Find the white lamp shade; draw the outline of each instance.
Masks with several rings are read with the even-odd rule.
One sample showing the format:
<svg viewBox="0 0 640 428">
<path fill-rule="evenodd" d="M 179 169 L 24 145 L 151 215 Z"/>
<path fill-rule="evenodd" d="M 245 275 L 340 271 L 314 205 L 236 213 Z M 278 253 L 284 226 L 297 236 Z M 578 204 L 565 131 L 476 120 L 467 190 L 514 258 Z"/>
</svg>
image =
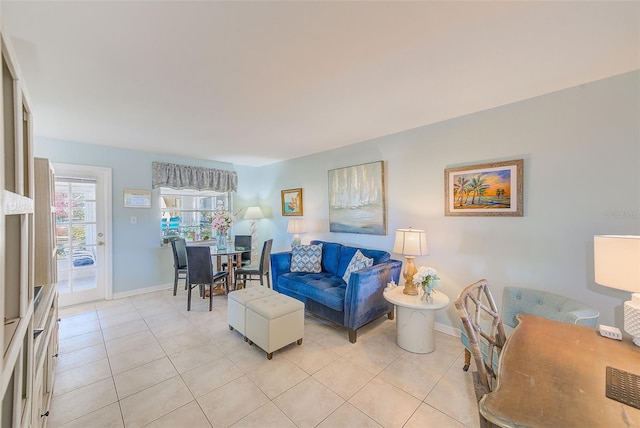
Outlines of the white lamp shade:
<svg viewBox="0 0 640 428">
<path fill-rule="evenodd" d="M 307 232 L 306 227 L 304 220 L 305 219 L 299 218 L 293 218 L 289 220 L 287 230 L 288 233 L 298 234 Z"/>
<path fill-rule="evenodd" d="M 622 290 L 633 292 L 640 292 L 640 236 L 633 236 L 599 235 L 594 237 L 594 260 L 595 282 L 601 285 Z"/>
<path fill-rule="evenodd" d="M 411 256 L 419 256 L 428 255 L 428 250 L 426 238 L 426 232 L 423 230 L 418 230 L 410 228 L 408 229 L 400 229 L 396 230 L 396 233 L 393 251 L 395 253 Z"/>
<path fill-rule="evenodd" d="M 249 207 L 248 207 L 245 213 L 244 218 L 246 220 L 253 220 L 265 218 L 264 217 L 263 213 L 260 207 L 256 206 L 251 206 Z"/>
</svg>

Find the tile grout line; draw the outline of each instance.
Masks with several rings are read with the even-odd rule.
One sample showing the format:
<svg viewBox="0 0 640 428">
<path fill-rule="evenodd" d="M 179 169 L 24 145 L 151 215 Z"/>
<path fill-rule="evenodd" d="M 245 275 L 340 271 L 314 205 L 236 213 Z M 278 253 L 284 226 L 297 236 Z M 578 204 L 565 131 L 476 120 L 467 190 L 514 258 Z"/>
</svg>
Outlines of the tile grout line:
<svg viewBox="0 0 640 428">
<path fill-rule="evenodd" d="M 300 366 L 285 353 L 282 357 L 299 368 L 305 373 L 306 377 L 292 385 L 288 386 L 286 390 L 280 391 L 277 396 L 270 398 L 250 376 L 251 369 L 242 369 L 232 355 L 238 353 L 240 349 L 233 346 L 223 346 L 211 336 L 212 332 L 206 329 L 207 322 L 207 318 L 196 316 L 189 316 L 174 303 L 174 299 L 169 298 L 161 293 L 158 300 L 168 305 L 175 314 L 180 314 L 180 319 L 186 320 L 194 331 L 207 337 L 207 344 L 211 344 L 221 351 L 221 358 L 227 358 L 234 367 L 238 369 L 241 374 L 267 398 L 267 402 L 258 408 L 234 422 L 234 424 L 256 412 L 271 403 L 293 424 L 298 425 L 273 401 L 301 383 L 311 378 L 318 382 L 342 400 L 342 404 L 335 409 L 321 420 L 316 426 L 321 424 L 342 408 L 347 403 L 370 420 L 379 423 L 363 410 L 357 407 L 350 401 L 377 378 L 387 383 L 402 392 L 409 393 L 402 388 L 380 378 L 381 374 L 400 359 L 402 358 L 403 353 L 399 352 L 392 358 L 374 373 L 363 367 L 357 362 L 351 360 L 347 357 L 351 351 L 346 353 L 333 351 L 332 347 L 323 345 L 318 342 L 322 338 L 337 332 L 331 331 L 316 330 L 319 335 L 314 336 L 314 340 L 305 342 L 306 344 L 315 343 L 322 348 L 335 354 L 336 358 L 321 367 L 316 369 L 311 373 Z M 346 399 L 343 398 L 334 391 L 328 386 L 315 377 L 319 372 L 340 359 L 347 361 L 356 366 L 361 370 L 367 372 L 373 376 L 355 391 Z M 154 303 L 147 303 L 137 302 L 131 298 L 127 298 L 127 302 L 131 304 L 149 332 L 162 351 L 162 358 L 167 358 L 191 395 L 192 401 L 166 414 L 160 415 L 152 421 L 146 423 L 152 423 L 189 404 L 194 401 L 208 422 L 212 424 L 198 399 L 184 377 L 184 373 L 180 373 L 164 347 L 160 343 L 160 338 L 149 323 L 148 319 L 157 315 L 152 313 L 151 314 L 143 315 L 147 308 Z M 447 379 L 459 384 L 457 378 L 448 379 L 447 374 L 459 359 L 460 351 L 457 356 L 447 352 L 446 353 L 452 359 L 448 365 L 442 367 L 443 371 L 439 376 L 436 382 L 427 390 L 425 395 L 418 405 L 402 424 L 403 426 L 410 422 L 423 404 L 436 411 L 464 425 L 465 424 L 454 416 L 447 413 L 445 411 L 426 402 L 429 397 L 443 380 Z M 95 314 L 96 319 L 98 323 L 100 335 L 102 342 L 101 343 L 105 351 L 113 386 L 116 396 L 120 413 L 120 419 L 124 426 L 124 415 L 121 403 L 122 400 L 119 395 L 115 380 L 116 376 L 114 373 L 111 358 L 112 356 L 108 354 L 104 330 L 103 319 L 109 318 L 109 316 L 100 316 L 99 311 L 106 311 L 105 308 L 94 307 L 90 312 Z M 376 332 L 374 327 L 362 335 L 360 343 L 366 343 L 377 337 L 384 339 L 391 327 L 384 326 L 382 330 Z M 214 301 L 214 308 L 213 312 L 218 312 L 216 316 L 225 317 L 225 314 L 221 307 L 216 307 Z M 230 380 L 218 386 L 213 390 L 226 386 L 235 380 Z M 137 332 L 133 332 L 111 340 L 115 340 L 129 336 Z M 153 385 L 136 392 L 137 393 L 141 392 L 153 386 Z M 64 339 L 70 339 L 77 336 L 72 335 Z M 80 312 L 73 315 L 80 315 L 87 312 Z M 323 329 L 325 327 L 324 323 L 319 322 Z M 100 409 L 97 409 L 92 412 L 102 410 L 105 406 Z M 116 327 L 121 324 L 117 324 L 109 327 Z M 373 342 L 371 342 L 374 346 L 380 345 Z M 127 370 L 133 370 L 137 367 L 133 367 Z M 417 398 L 410 393 L 408 394 L 414 398 Z M 76 335 L 89 334 L 89 332 Z M 157 358 L 151 361 L 157 361 Z M 125 321 L 122 325 L 126 325 Z M 167 337 L 173 337 L 173 335 Z"/>
</svg>

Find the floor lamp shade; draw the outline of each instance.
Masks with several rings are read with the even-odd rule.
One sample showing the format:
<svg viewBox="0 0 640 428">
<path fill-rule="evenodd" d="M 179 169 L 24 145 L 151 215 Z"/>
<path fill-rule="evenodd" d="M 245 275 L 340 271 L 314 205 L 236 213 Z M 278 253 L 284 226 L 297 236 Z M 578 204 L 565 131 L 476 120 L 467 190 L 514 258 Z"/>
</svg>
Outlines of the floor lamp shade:
<svg viewBox="0 0 640 428">
<path fill-rule="evenodd" d="M 260 207 L 256 206 L 251 206 L 249 207 L 248 207 L 245 213 L 244 218 L 246 220 L 256 220 L 264 218 L 263 212 L 262 211 Z"/>
</svg>

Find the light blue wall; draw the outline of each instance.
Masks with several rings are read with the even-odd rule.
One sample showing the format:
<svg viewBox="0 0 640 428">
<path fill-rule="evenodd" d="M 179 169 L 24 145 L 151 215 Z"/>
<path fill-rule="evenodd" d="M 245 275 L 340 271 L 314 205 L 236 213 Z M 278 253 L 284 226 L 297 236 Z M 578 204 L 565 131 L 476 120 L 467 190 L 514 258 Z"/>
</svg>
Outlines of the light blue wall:
<svg viewBox="0 0 640 428">
<path fill-rule="evenodd" d="M 255 169 L 223 163 L 122 149 L 42 138 L 36 138 L 34 151 L 36 156 L 49 158 L 53 162 L 108 167 L 112 169 L 112 194 L 113 202 L 112 213 L 113 295 L 130 292 L 137 289 L 152 287 L 173 282 L 173 263 L 170 248 L 160 246 L 160 227 L 159 190 L 153 190 L 152 209 L 123 208 L 123 190 L 127 188 L 151 190 L 151 166 L 153 161 L 168 162 L 237 171 L 243 178 L 239 180 L 239 189 L 234 204 L 236 210 L 255 200 L 258 196 L 249 183 L 255 180 Z M 238 222 L 237 229 L 239 233 L 243 232 L 247 222 Z M 137 216 L 137 224 L 130 224 L 130 216 Z"/>
<path fill-rule="evenodd" d="M 393 249 L 394 229 L 408 227 L 426 229 L 430 255 L 416 258 L 416 264 L 437 268 L 442 278 L 443 290 L 453 301 L 462 288 L 481 278 L 487 278 L 499 301 L 504 286 L 521 286 L 542 289 L 576 298 L 600 310 L 602 323 L 622 327 L 622 303 L 630 295 L 594 284 L 592 239 L 595 234 L 640 234 L 640 73 L 633 72 L 505 106 L 310 156 L 261 168 L 261 192 L 267 195 L 265 203 L 279 208 L 280 189 L 302 187 L 304 194 L 304 215 L 309 231 L 303 238 L 303 244 L 315 238 L 389 250 Z M 524 158 L 524 217 L 444 217 L 444 168 L 519 158 Z M 382 236 L 328 233 L 328 204 L 327 171 L 331 169 L 384 159 L 387 179 L 388 235 Z M 274 251 L 286 250 L 292 237 L 286 233 L 287 219 L 278 212 L 274 217 Z M 457 326 L 458 318 L 452 304 L 448 310 L 438 312 L 437 322 Z"/>
<path fill-rule="evenodd" d="M 268 218 L 258 221 L 259 241 L 274 237 L 274 251 L 288 250 L 292 235 L 286 233 L 287 218 L 280 215 L 280 190 L 301 187 L 304 192 L 304 216 L 309 232 L 303 236 L 303 243 L 316 238 L 388 250 L 392 250 L 394 229 L 410 226 L 427 230 L 430 255 L 416 259 L 416 264 L 436 267 L 442 278 L 442 291 L 453 300 L 463 287 L 483 277 L 488 279 L 499 301 L 503 287 L 510 285 L 538 288 L 577 298 L 601 311 L 601 322 L 622 327 L 622 304 L 629 294 L 602 287 L 593 280 L 593 234 L 640 234 L 640 72 L 633 72 L 528 100 L 294 160 L 255 168 L 36 138 L 35 154 L 61 162 L 113 167 L 114 292 L 120 292 L 172 282 L 170 251 L 158 248 L 158 207 L 139 215 L 139 225 L 129 225 L 130 210 L 120 205 L 123 188 L 151 188 L 151 162 L 155 160 L 237 170 L 240 184 L 235 209 L 259 203 Z M 525 159 L 524 192 L 525 217 L 444 217 L 444 168 L 518 158 Z M 329 233 L 327 170 L 379 160 L 385 160 L 388 231 L 386 236 Z M 457 317 L 453 305 L 437 314 L 437 322 L 457 327 Z M 248 231 L 248 222 L 238 221 L 236 233 Z"/>
</svg>

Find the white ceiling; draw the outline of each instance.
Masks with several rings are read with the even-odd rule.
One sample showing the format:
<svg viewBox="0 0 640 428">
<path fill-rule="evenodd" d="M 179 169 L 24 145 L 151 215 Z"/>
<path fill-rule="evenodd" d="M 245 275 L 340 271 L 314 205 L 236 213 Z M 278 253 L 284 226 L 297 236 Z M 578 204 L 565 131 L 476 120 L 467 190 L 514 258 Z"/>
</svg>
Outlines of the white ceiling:
<svg viewBox="0 0 640 428">
<path fill-rule="evenodd" d="M 311 154 L 521 100 L 640 68 L 640 2 L 317 2 L 177 1 L 3 1 L 0 8 L 4 33 L 9 35 L 25 78 L 36 119 L 35 134 L 39 136 L 257 166 Z"/>
</svg>

